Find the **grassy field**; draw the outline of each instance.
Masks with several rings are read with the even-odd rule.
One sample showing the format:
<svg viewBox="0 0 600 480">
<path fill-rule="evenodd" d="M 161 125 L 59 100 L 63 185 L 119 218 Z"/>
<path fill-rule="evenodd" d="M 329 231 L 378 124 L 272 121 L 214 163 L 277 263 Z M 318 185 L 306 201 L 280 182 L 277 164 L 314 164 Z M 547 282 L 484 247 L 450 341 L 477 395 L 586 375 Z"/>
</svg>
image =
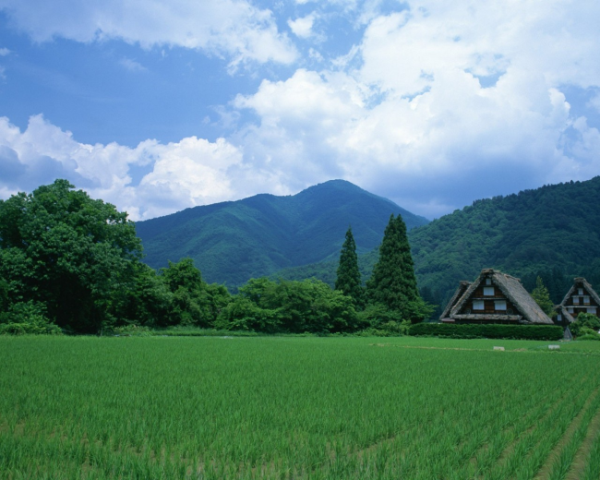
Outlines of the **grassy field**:
<svg viewBox="0 0 600 480">
<path fill-rule="evenodd" d="M 600 479 L 600 342 L 570 342 L 557 351 L 548 351 L 548 342 L 485 340 L 443 340 L 431 338 L 98 338 L 0 337 L 0 479 L 186 478 L 369 479 L 543 479 Z M 505 346 L 504 352 L 493 351 L 492 346 Z"/>
</svg>

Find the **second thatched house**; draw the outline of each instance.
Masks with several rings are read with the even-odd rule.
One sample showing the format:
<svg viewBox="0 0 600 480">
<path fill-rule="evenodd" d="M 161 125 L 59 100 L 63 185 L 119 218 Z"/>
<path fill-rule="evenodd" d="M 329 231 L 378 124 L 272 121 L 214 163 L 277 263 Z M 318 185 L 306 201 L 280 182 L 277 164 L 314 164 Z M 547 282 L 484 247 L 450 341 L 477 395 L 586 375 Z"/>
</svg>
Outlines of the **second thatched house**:
<svg viewBox="0 0 600 480">
<path fill-rule="evenodd" d="M 580 313 L 589 313 L 600 317 L 600 298 L 593 288 L 591 284 L 587 282 L 585 278 L 581 277 L 576 277 L 574 281 L 573 285 L 567 293 L 560 304 L 555 307 L 557 314 L 556 319 L 557 323 L 566 326 L 575 321 Z"/>
<path fill-rule="evenodd" d="M 553 324 L 552 320 L 546 315 L 522 285 L 519 279 L 493 269 L 483 269 L 477 279 L 473 283 L 461 282 L 455 294 L 449 302 L 440 319 L 443 323 L 533 324 Z"/>
</svg>

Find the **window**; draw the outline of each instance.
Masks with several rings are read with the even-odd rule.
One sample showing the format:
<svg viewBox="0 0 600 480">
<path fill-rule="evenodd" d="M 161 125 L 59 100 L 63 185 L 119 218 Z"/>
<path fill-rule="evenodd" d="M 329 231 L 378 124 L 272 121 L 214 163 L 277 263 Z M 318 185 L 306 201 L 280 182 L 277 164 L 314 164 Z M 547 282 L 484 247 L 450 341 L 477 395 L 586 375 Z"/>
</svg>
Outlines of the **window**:
<svg viewBox="0 0 600 480">
<path fill-rule="evenodd" d="M 587 310 L 587 313 L 592 314 L 596 314 L 597 310 L 596 311 L 596 307 L 589 307 L 585 310 Z"/>
<path fill-rule="evenodd" d="M 506 311 L 507 307 L 506 301 L 504 300 L 496 300 L 495 303 L 495 310 Z"/>
<path fill-rule="evenodd" d="M 492 282 L 490 278 L 486 278 L 485 286 L 486 285 L 492 285 Z"/>
<path fill-rule="evenodd" d="M 570 313 L 574 313 L 574 308 L 572 307 L 567 307 L 567 311 Z"/>
<path fill-rule="evenodd" d="M 559 314 L 558 313 L 557 318 L 558 321 L 562 321 L 562 316 L 563 315 Z"/>
<path fill-rule="evenodd" d="M 484 296 L 494 296 L 494 288 L 493 286 L 491 287 L 484 287 Z"/>
<path fill-rule="evenodd" d="M 590 303 L 590 298 L 589 296 L 585 296 L 584 295 L 583 300 L 584 305 L 589 305 Z"/>
<path fill-rule="evenodd" d="M 573 296 L 572 298 L 574 306 L 575 305 L 579 305 L 579 298 L 578 296 Z"/>
<path fill-rule="evenodd" d="M 580 288 L 578 290 L 578 295 L 583 295 L 584 293 L 583 294 L 583 290 L 584 289 Z"/>
<path fill-rule="evenodd" d="M 484 301 L 482 300 L 474 300 L 473 303 L 473 310 L 480 310 L 478 311 L 484 310 Z"/>
</svg>

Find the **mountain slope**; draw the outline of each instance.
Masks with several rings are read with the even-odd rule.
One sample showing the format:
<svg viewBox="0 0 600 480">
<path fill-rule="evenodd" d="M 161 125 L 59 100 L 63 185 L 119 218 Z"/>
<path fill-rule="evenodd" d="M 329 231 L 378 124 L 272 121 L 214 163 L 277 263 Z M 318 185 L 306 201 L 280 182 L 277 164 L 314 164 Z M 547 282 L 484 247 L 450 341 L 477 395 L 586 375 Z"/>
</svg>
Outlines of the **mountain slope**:
<svg viewBox="0 0 600 480">
<path fill-rule="evenodd" d="M 408 234 L 420 288 L 428 301 L 443 306 L 448 300 L 461 280 L 473 280 L 484 267 L 493 267 L 522 278 L 524 286 L 530 290 L 535 286 L 535 278 L 540 275 L 550 290 L 554 302 L 559 303 L 575 276 L 584 276 L 592 283 L 600 284 L 600 176 L 588 181 L 552 185 L 507 196 L 475 201 L 472 205 L 412 230 Z M 331 261 L 282 270 L 273 276 L 289 279 L 295 279 L 313 276 L 333 284 L 338 263 Z M 377 252 L 367 252 L 358 257 L 364 281 L 368 277 L 377 258 Z"/>
<path fill-rule="evenodd" d="M 337 258 L 347 227 L 351 225 L 359 253 L 370 251 L 379 244 L 390 215 L 401 213 L 408 228 L 426 224 L 426 219 L 412 214 L 390 201 L 367 192 L 346 181 L 334 180 L 307 189 L 294 196 L 280 197 L 264 194 L 237 201 L 192 208 L 167 216 L 137 223 L 136 228 L 144 246 L 145 262 L 155 268 L 166 266 L 169 260 L 176 261 L 183 257 L 191 256 L 207 281 L 223 283 L 234 287 L 245 283 L 249 278 L 272 274 L 278 270 Z"/>
<path fill-rule="evenodd" d="M 437 290 L 440 297 L 447 298 L 460 279 L 472 280 L 483 267 L 495 267 L 513 275 L 522 276 L 534 275 L 538 272 L 558 269 L 568 276 L 583 275 L 594 275 L 600 268 L 600 176 L 584 182 L 572 182 L 523 191 L 518 194 L 477 201 L 470 206 L 434 221 L 409 233 L 416 270 L 421 286 Z"/>
</svg>

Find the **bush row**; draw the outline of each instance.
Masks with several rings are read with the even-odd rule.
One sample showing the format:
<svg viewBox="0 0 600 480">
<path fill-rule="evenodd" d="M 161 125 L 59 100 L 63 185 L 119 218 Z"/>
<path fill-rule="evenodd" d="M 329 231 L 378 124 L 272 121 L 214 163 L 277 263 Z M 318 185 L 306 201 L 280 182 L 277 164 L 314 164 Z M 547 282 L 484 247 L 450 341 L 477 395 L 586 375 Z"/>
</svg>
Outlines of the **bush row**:
<svg viewBox="0 0 600 480">
<path fill-rule="evenodd" d="M 546 340 L 559 340 L 563 338 L 563 331 L 562 327 L 554 325 L 519 325 L 485 324 L 480 325 L 474 324 L 453 324 L 431 323 L 420 323 L 410 326 L 409 334 L 413 336 L 437 336 L 459 338 L 494 338 L 517 339 Z"/>
</svg>

